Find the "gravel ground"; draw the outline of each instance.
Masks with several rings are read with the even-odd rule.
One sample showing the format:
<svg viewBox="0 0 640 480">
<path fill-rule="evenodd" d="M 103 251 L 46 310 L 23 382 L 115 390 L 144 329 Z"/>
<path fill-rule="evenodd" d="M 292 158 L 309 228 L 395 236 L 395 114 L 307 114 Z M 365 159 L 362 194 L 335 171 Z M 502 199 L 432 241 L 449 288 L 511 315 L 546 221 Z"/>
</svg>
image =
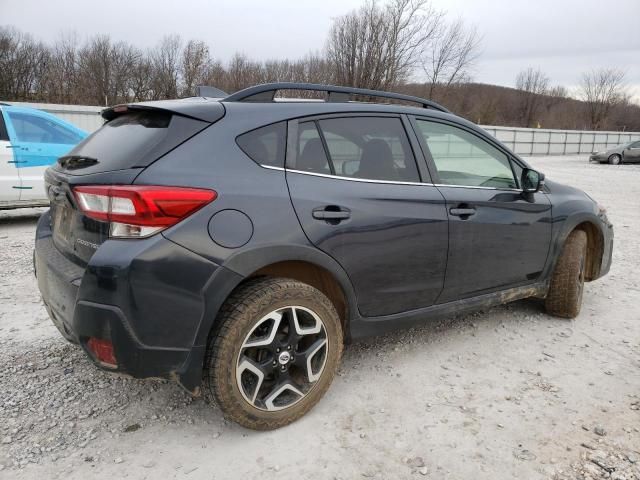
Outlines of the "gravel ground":
<svg viewBox="0 0 640 480">
<path fill-rule="evenodd" d="M 31 260 L 35 222 L 41 210 L 0 213 L 0 478 L 154 478 L 224 479 L 282 475 L 292 478 L 316 479 L 393 478 L 481 479 L 512 478 L 586 479 L 591 478 L 640 479 L 640 276 L 640 166 L 589 165 L 579 157 L 544 157 L 531 159 L 531 163 L 552 178 L 582 188 L 608 208 L 617 235 L 610 275 L 586 286 L 582 314 L 573 322 L 546 316 L 539 302 L 527 300 L 465 316 L 458 316 L 346 347 L 342 370 L 324 399 L 309 415 L 291 426 L 274 432 L 254 433 L 224 421 L 219 410 L 189 396 L 170 382 L 132 380 L 99 372 L 76 347 L 65 342 L 47 318 L 32 273 Z"/>
</svg>

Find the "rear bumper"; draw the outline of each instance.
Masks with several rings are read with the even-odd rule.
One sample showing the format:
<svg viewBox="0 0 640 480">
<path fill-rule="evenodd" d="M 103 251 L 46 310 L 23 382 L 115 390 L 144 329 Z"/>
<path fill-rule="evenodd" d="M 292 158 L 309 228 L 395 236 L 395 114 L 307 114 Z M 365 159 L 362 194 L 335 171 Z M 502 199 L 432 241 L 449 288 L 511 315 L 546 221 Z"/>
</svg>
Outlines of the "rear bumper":
<svg viewBox="0 0 640 480">
<path fill-rule="evenodd" d="M 219 304 L 207 291 L 213 277 L 229 280 L 229 271 L 183 248 L 159 235 L 143 240 L 108 241 L 99 247 L 86 267 L 77 265 L 58 251 L 51 236 L 49 213 L 40 218 L 37 229 L 34 265 L 42 297 L 54 323 L 66 338 L 79 344 L 99 368 L 124 373 L 137 378 L 159 377 L 176 380 L 190 391 L 196 393 L 200 384 L 202 364 L 206 347 L 206 335 L 201 330 L 210 328 L 209 318 L 215 318 Z M 113 344 L 117 367 L 111 368 L 99 362 L 86 345 L 91 337 L 108 340 Z"/>
</svg>

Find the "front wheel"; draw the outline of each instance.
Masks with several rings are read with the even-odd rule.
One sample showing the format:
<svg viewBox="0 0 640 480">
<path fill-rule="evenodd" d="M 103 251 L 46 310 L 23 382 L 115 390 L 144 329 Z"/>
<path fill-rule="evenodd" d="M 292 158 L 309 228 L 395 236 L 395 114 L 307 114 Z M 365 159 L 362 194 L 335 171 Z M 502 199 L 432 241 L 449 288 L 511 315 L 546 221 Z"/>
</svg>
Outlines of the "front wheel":
<svg viewBox="0 0 640 480">
<path fill-rule="evenodd" d="M 320 400 L 330 385 L 338 368 L 343 348 L 343 334 L 339 318 L 333 305 L 320 291 L 306 284 L 291 279 L 275 278 L 257 278 L 248 282 L 231 295 L 223 307 L 217 320 L 219 326 L 209 340 L 203 383 L 205 396 L 216 401 L 226 417 L 248 428 L 259 430 L 271 430 L 291 423 L 305 414 Z"/>
<path fill-rule="evenodd" d="M 612 165 L 617 165 L 621 164 L 621 156 L 617 154 L 612 154 L 608 159 L 608 163 Z"/>
<path fill-rule="evenodd" d="M 557 262 L 551 279 L 549 291 L 545 300 L 545 307 L 548 313 L 559 317 L 574 318 L 579 314 L 581 308 L 584 285 L 587 242 L 587 234 L 581 230 L 574 230 L 566 240 L 561 254 Z"/>
</svg>

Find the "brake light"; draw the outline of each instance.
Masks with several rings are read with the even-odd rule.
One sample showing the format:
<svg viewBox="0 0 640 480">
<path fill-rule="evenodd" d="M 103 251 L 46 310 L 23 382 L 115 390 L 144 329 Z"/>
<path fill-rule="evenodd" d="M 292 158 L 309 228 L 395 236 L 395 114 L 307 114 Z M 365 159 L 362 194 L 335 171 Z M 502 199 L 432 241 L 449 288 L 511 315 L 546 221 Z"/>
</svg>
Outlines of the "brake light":
<svg viewBox="0 0 640 480">
<path fill-rule="evenodd" d="M 112 342 L 108 340 L 100 339 L 91 336 L 87 342 L 87 347 L 93 354 L 97 360 L 106 366 L 113 368 L 117 368 L 117 363 Z"/>
<path fill-rule="evenodd" d="M 217 198 L 217 192 L 211 190 L 190 188 L 140 185 L 140 186 L 127 185 L 121 186 L 78 186 L 73 189 L 80 208 L 84 214 L 91 218 L 101 221 L 110 223 L 110 236 L 122 238 L 137 238 L 148 237 L 177 223 Z"/>
</svg>

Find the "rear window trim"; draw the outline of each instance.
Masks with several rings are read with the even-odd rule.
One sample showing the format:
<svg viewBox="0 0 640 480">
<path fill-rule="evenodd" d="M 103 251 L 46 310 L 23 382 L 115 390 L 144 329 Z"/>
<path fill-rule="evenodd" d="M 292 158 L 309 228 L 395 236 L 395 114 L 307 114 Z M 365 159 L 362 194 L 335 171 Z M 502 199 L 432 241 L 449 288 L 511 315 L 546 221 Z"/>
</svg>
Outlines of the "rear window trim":
<svg viewBox="0 0 640 480">
<path fill-rule="evenodd" d="M 284 119 L 256 127 L 236 135 L 234 141 L 237 147 L 250 159 L 257 165 L 263 168 L 274 170 L 284 170 L 289 152 L 289 144 L 288 146 L 290 131 L 290 121 L 285 119 Z M 261 129 L 279 124 L 283 124 L 284 128 L 284 150 L 282 158 L 279 162 L 281 165 L 279 166 L 264 164 L 256 160 L 243 149 L 239 142 L 239 138 Z"/>
</svg>

